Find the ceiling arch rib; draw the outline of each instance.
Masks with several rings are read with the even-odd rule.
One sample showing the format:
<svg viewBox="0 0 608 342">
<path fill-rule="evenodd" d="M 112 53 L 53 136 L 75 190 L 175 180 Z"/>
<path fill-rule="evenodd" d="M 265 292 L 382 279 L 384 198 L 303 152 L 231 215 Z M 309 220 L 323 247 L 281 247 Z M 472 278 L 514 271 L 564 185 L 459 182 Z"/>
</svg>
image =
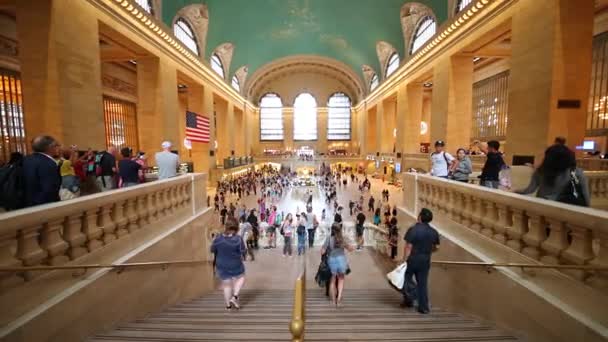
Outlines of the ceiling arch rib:
<svg viewBox="0 0 608 342">
<path fill-rule="evenodd" d="M 284 100 L 284 103 L 293 104 L 294 94 L 298 91 L 302 92 L 307 91 L 312 93 L 320 103 L 326 103 L 331 93 L 341 91 L 349 95 L 353 101 L 359 101 L 365 93 L 363 83 L 356 73 L 348 66 L 341 62 L 327 57 L 304 55 L 299 55 L 278 59 L 263 66 L 254 72 L 248 79 L 245 89 L 245 93 L 250 100 L 255 102 L 267 92 L 278 92 Z M 331 91 L 308 86 L 304 79 L 315 79 L 324 78 L 335 85 Z M 286 90 L 289 94 L 281 93 L 281 89 L 272 88 L 287 83 L 281 81 L 294 80 L 298 78 L 301 82 L 300 88 Z"/>
<path fill-rule="evenodd" d="M 198 46 L 199 54 L 199 58 L 203 61 L 206 45 L 209 20 L 209 13 L 205 4 L 191 4 L 180 9 L 173 18 L 171 26 L 172 28 L 179 19 L 185 20 L 192 29 Z"/>
</svg>

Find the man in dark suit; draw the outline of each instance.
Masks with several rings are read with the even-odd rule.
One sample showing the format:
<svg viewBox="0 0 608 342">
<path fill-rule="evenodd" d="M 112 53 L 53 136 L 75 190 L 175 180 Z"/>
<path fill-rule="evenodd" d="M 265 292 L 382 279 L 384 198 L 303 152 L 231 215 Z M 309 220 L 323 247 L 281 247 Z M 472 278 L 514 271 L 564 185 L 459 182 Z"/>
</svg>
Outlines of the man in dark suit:
<svg viewBox="0 0 608 342">
<path fill-rule="evenodd" d="M 59 154 L 60 145 L 55 139 L 49 136 L 38 136 L 32 140 L 32 150 L 35 152 L 25 157 L 23 162 L 23 166 L 25 190 L 25 203 L 27 207 L 60 201 L 59 192 L 61 184 L 61 179 L 58 165 L 55 159 Z"/>
</svg>

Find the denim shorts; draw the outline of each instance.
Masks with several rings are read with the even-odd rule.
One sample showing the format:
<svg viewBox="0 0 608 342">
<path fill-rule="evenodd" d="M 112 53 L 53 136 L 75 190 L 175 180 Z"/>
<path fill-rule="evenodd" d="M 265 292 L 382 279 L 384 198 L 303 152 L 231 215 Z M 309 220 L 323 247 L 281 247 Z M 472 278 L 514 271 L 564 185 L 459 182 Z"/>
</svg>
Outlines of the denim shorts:
<svg viewBox="0 0 608 342">
<path fill-rule="evenodd" d="M 346 256 L 342 255 L 337 255 L 339 256 L 330 256 L 328 259 L 328 265 L 332 274 L 332 275 L 341 274 L 345 274 L 348 267 Z"/>
</svg>

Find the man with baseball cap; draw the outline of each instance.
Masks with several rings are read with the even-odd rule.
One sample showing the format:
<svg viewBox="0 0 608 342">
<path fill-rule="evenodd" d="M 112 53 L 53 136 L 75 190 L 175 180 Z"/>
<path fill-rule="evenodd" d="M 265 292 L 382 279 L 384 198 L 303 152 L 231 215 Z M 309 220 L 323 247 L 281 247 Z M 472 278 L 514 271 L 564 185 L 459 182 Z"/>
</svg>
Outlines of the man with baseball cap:
<svg viewBox="0 0 608 342">
<path fill-rule="evenodd" d="M 435 151 L 431 155 L 431 175 L 434 176 L 444 178 L 448 178 L 450 168 L 455 161 L 455 157 L 444 151 L 445 142 L 441 140 L 435 141 Z"/>
<path fill-rule="evenodd" d="M 169 178 L 177 176 L 177 170 L 179 166 L 179 159 L 178 155 L 171 152 L 171 148 L 172 144 L 168 141 L 164 141 L 161 145 L 163 151 L 155 153 L 155 158 L 158 169 L 158 179 L 160 180 Z"/>
</svg>

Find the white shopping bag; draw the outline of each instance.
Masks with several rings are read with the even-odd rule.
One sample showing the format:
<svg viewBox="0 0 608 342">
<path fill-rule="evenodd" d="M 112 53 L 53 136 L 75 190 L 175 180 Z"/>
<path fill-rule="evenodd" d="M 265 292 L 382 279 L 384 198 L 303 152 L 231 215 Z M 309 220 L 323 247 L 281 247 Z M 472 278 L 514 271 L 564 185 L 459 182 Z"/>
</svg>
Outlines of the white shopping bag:
<svg viewBox="0 0 608 342">
<path fill-rule="evenodd" d="M 407 264 L 408 263 L 404 262 L 392 271 L 386 275 L 392 285 L 401 290 L 403 287 L 405 279 L 405 275 L 407 267 Z"/>
</svg>

